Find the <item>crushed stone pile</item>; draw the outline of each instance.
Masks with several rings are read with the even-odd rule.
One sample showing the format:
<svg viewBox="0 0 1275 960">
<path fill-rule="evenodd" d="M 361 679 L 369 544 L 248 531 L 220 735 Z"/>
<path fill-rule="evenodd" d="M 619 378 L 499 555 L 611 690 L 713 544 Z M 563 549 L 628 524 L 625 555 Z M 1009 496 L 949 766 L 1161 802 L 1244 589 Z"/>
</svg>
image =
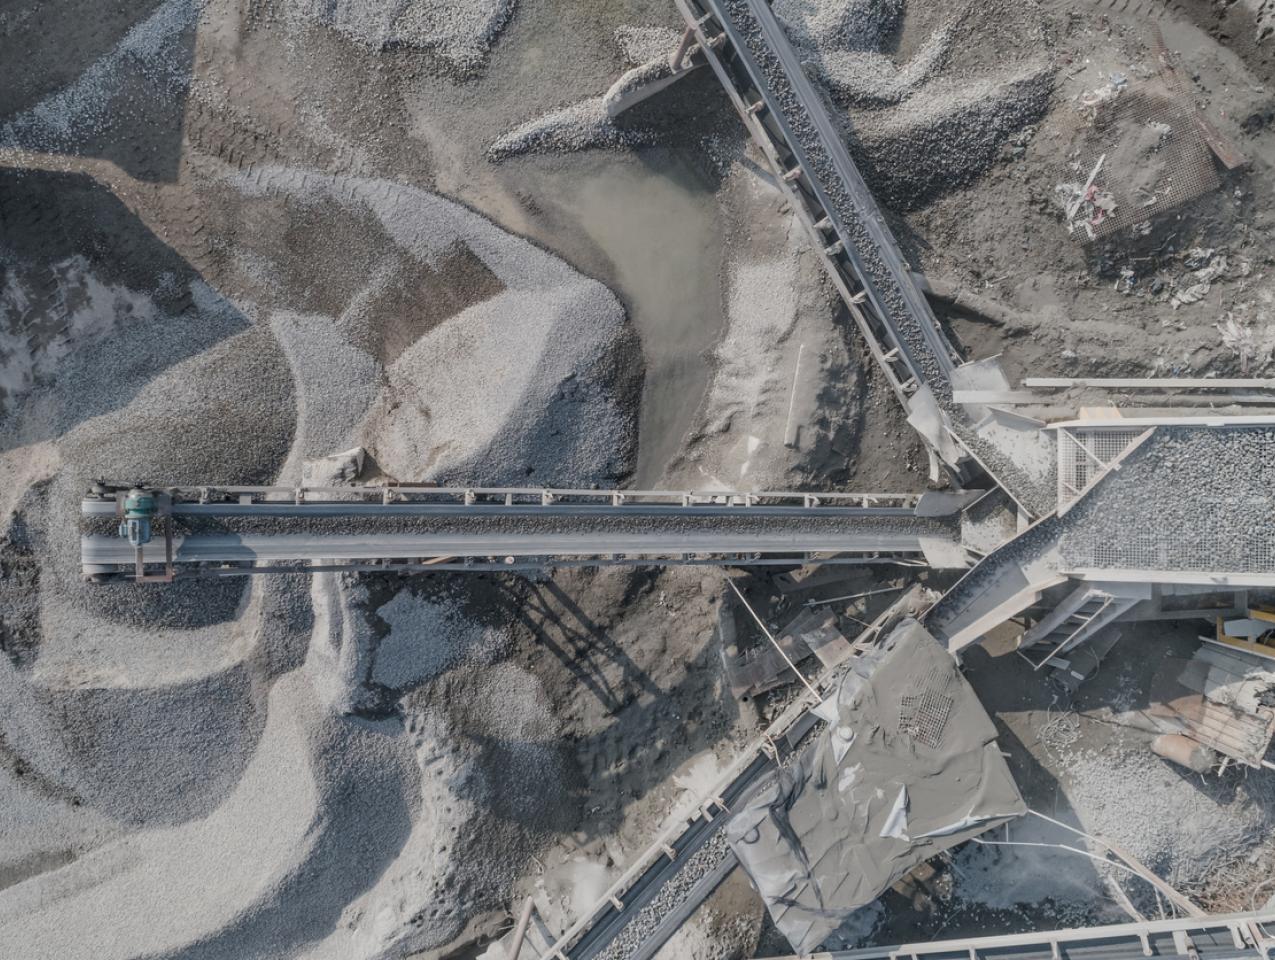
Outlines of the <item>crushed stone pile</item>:
<svg viewBox="0 0 1275 960">
<path fill-rule="evenodd" d="M 569 105 L 524 123 L 493 141 L 487 155 L 494 163 L 525 154 L 544 153 L 566 153 L 595 148 L 611 148 L 640 145 L 644 138 L 638 133 L 621 129 L 607 111 L 606 97 L 602 96 L 588 99 Z"/>
<path fill-rule="evenodd" d="M 582 275 L 554 256 L 508 234 L 466 208 L 419 189 L 390 183 L 272 168 L 236 182 L 248 195 L 285 194 L 303 203 L 333 202 L 373 214 L 396 243 L 418 260 L 435 267 L 459 248 L 469 249 L 498 279 L 501 291 L 439 323 L 400 353 L 384 371 L 385 386 L 351 439 L 366 448 L 383 472 L 403 480 L 475 481 L 498 485 L 525 482 L 553 485 L 554 477 L 572 483 L 615 483 L 630 471 L 636 445 L 631 399 L 639 385 L 640 366 L 633 363 L 637 348 L 622 305 L 605 286 Z"/>
<path fill-rule="evenodd" d="M 638 65 L 648 63 L 662 56 L 666 59 L 672 54 L 680 40 L 680 32 L 667 27 L 657 26 L 626 25 L 617 28 L 614 33 L 614 40 L 624 59 L 629 65 Z"/>
<path fill-rule="evenodd" d="M 411 479 L 452 475 L 494 483 L 522 481 L 530 469 L 565 484 L 615 483 L 631 469 L 641 362 L 622 305 L 604 286 L 459 205 L 411 188 L 280 169 L 255 178 L 256 197 L 372 219 L 388 238 L 395 270 L 418 263 L 436 286 L 476 264 L 493 278 L 476 302 L 407 332 L 382 327 L 360 291 L 330 314 L 228 302 L 200 280 L 138 268 L 112 272 L 98 262 L 23 251 L 5 274 L 5 301 L 38 316 L 51 269 L 68 308 L 68 326 L 10 365 L 0 437 L 6 467 L 32 443 L 49 448 L 46 473 L 6 506 L 0 683 L 8 708 L 0 722 L 0 828 L 19 839 L 0 853 L 0 953 L 35 957 L 274 956 L 312 949 L 315 956 L 386 958 L 439 947 L 507 898 L 512 869 L 542 830 L 566 830 L 574 815 L 559 794 L 573 762 L 533 676 L 502 661 L 512 647 L 508 621 L 474 619 L 464 591 L 437 593 L 325 576 L 101 588 L 82 582 L 78 570 L 78 501 L 90 480 L 249 484 L 296 482 L 304 465 L 367 443 L 368 462 Z M 466 702 L 502 705 L 491 717 L 459 716 L 453 699 L 433 687 L 474 684 Z M 258 257 L 259 276 L 287 303 L 289 283 L 312 284 Z"/>
<path fill-rule="evenodd" d="M 106 844 L 61 869 L 0 892 L 0 941 L 29 957 L 129 958 L 139 956 L 272 956 L 281 945 L 315 939 L 334 923 L 347 901 L 374 880 L 402 846 L 419 802 L 419 774 L 398 721 L 371 723 L 334 718 L 319 707 L 303 673 L 280 680 L 271 692 L 266 725 L 251 761 L 226 799 L 207 816 L 173 827 L 149 830 Z"/>
<path fill-rule="evenodd" d="M 1158 758 L 1140 744 L 1132 750 L 1100 751 L 1081 749 L 1062 761 L 1066 780 L 1064 788 L 1086 831 L 1114 839 L 1173 885 L 1183 888 L 1208 880 L 1216 866 L 1261 843 L 1275 824 L 1275 789 L 1264 772 L 1232 782 L 1211 778 L 1201 780 Z"/>
<path fill-rule="evenodd" d="M 935 81 L 925 87 L 925 96 L 912 99 L 889 111 L 856 115 L 856 129 L 861 142 L 854 156 L 877 195 L 894 209 L 914 210 L 953 190 L 976 182 L 995 162 L 1004 143 L 1017 132 L 1040 120 L 1046 114 L 1053 85 L 1053 69 L 1043 65 L 1028 65 L 1009 77 L 996 76 L 974 81 Z"/>
<path fill-rule="evenodd" d="M 659 26 L 624 26 L 615 31 L 614 40 L 623 60 L 631 66 L 603 94 L 567 105 L 521 124 L 493 141 L 488 150 L 488 158 L 494 163 L 525 154 L 550 153 L 568 153 L 589 149 L 642 147 L 655 142 L 658 136 L 653 128 L 639 124 L 617 122 L 616 117 L 631 94 L 645 86 L 661 82 L 674 75 L 669 59 L 680 39 L 678 32 Z"/>
<path fill-rule="evenodd" d="M 506 631 L 479 623 L 467 618 L 454 598 L 435 599 L 419 596 L 409 589 L 403 589 L 376 610 L 376 615 L 388 626 L 388 632 L 377 645 L 371 677 L 373 681 L 392 690 L 407 690 L 433 678 L 462 661 L 488 664 L 497 660 L 509 647 L 510 639 Z"/>
<path fill-rule="evenodd" d="M 953 39 L 953 28 L 949 23 L 934 31 L 907 62 L 900 66 L 883 50 L 902 27 L 904 0 L 778 0 L 774 10 L 807 63 L 838 100 L 861 106 L 878 107 L 901 102 L 942 68 Z"/>
<path fill-rule="evenodd" d="M 0 125 L 0 147 L 46 152 L 76 152 L 101 149 L 114 129 L 155 123 L 157 108 L 165 113 L 180 108 L 190 87 L 192 38 L 205 0 L 163 0 L 149 16 L 135 24 L 114 48 L 91 64 L 73 83 L 52 92 L 31 107 Z"/>
<path fill-rule="evenodd" d="M 316 22 L 330 27 L 358 42 L 378 50 L 404 46 L 429 50 L 463 75 L 473 74 L 484 65 L 488 54 L 516 9 L 517 0 L 412 0 L 391 4 L 365 0 L 288 0 L 287 13 L 293 20 Z"/>
</svg>

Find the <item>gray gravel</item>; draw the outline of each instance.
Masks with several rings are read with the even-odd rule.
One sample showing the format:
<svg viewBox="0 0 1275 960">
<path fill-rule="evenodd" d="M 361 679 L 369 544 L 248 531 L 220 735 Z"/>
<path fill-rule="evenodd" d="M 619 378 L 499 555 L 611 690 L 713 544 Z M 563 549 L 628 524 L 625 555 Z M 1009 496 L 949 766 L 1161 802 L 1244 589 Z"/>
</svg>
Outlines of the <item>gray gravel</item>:
<svg viewBox="0 0 1275 960">
<path fill-rule="evenodd" d="M 203 0 L 163 0 L 150 16 L 134 25 L 115 48 L 91 65 L 79 78 L 0 127 L 0 147 L 16 147 L 49 152 L 73 152 L 123 123 L 152 123 L 154 106 L 181 100 L 190 85 L 190 45 Z"/>
<path fill-rule="evenodd" d="M 559 258 L 507 232 L 467 208 L 426 191 L 386 181 L 324 176 L 295 169 L 269 168 L 235 181 L 247 194 L 285 194 L 306 205 L 332 202 L 373 215 L 403 251 L 433 267 L 465 246 L 504 287 L 500 291 L 436 325 L 404 350 L 385 370 L 385 387 L 352 440 L 365 447 L 383 472 L 406 481 L 432 480 L 495 483 L 531 482 L 567 486 L 595 483 L 613 484 L 631 471 L 636 449 L 635 400 L 642 372 L 639 348 L 620 302 L 604 285 L 580 274 Z"/>
<path fill-rule="evenodd" d="M 670 75 L 671 71 L 667 50 L 648 62 L 627 71 L 601 96 L 587 99 L 553 111 L 519 126 L 494 141 L 487 152 L 491 162 L 499 162 L 519 155 L 541 153 L 568 153 L 595 148 L 632 148 L 652 144 L 656 139 L 656 132 L 649 128 L 620 123 L 610 115 L 610 105 L 621 100 L 631 92 Z"/>
<path fill-rule="evenodd" d="M 902 0 L 779 0 L 774 9 L 809 66 L 837 98 L 860 105 L 879 106 L 897 103 L 909 96 L 942 67 L 952 41 L 952 28 L 945 26 L 933 32 L 908 62 L 900 66 L 884 52 L 901 27 L 904 7 Z"/>
<path fill-rule="evenodd" d="M 177 517 L 177 532 L 181 535 L 216 534 L 325 534 L 364 535 L 408 533 L 536 536 L 569 533 L 679 535 L 699 533 L 812 534 L 864 534 L 930 536 L 955 539 L 958 533 L 955 519 L 875 518 L 842 518 L 817 516 L 769 517 L 723 508 L 719 515 L 689 516 L 678 513 L 654 515 L 644 513 L 595 515 L 585 518 L 553 515 L 502 516 L 498 507 L 489 514 L 464 516 L 262 517 Z M 82 532 L 114 536 L 114 518 L 82 517 Z"/>
<path fill-rule="evenodd" d="M 681 31 L 662 26 L 646 26 L 626 25 L 615 29 L 614 40 L 626 63 L 633 65 L 645 64 L 662 57 L 667 61 L 679 42 L 681 35 Z"/>
<path fill-rule="evenodd" d="M 1214 872 L 1218 863 L 1256 846 L 1268 837 L 1275 824 L 1275 778 L 1267 771 L 1254 771 L 1227 779 L 1184 776 L 1139 743 L 1130 748 L 1098 750 L 1082 747 L 1059 758 L 1063 788 L 1085 831 L 1115 840 L 1180 890 L 1218 878 Z"/>
<path fill-rule="evenodd" d="M 271 319 L 270 326 L 288 360 L 297 393 L 297 440 L 291 452 L 292 458 L 278 481 L 285 484 L 300 480 L 297 459 L 320 458 L 349 448 L 354 431 L 372 405 L 381 387 L 383 372 L 381 365 L 365 352 L 348 342 L 331 318 L 278 312 Z"/>
<path fill-rule="evenodd" d="M 1275 572 L 1275 555 L 1270 534 L 1275 515 L 1275 431 L 1270 428 L 1162 428 L 1067 514 L 1060 548 L 1066 566 L 1124 567 L 1268 574 Z"/>
<path fill-rule="evenodd" d="M 977 181 L 999 158 L 1003 144 L 1015 133 L 1040 120 L 1047 112 L 1052 85 L 1052 67 L 1031 65 L 1012 77 L 966 81 L 937 81 L 926 86 L 924 94 L 883 115 L 861 118 L 858 129 L 863 144 L 855 153 L 867 177 L 884 201 L 897 210 L 918 209 L 940 196 Z"/>
<path fill-rule="evenodd" d="M 594 960 L 623 960 L 633 955 L 656 929 L 663 918 L 683 901 L 697 882 L 721 862 L 731 852 L 724 833 L 720 828 L 710 836 L 703 846 L 687 859 L 685 865 L 662 886 L 656 896 L 636 915 L 604 949 L 595 955 Z"/>
<path fill-rule="evenodd" d="M 376 880 L 405 843 L 419 798 L 421 774 L 398 722 L 375 724 L 332 717 L 317 705 L 303 675 L 294 672 L 271 690 L 267 724 L 254 755 L 227 798 L 207 816 L 171 829 L 145 831 L 87 853 L 65 868 L 0 892 L 0 952 L 6 956 L 57 957 L 67 960 L 126 960 L 140 956 L 178 956 L 195 960 L 230 957 L 279 957 L 292 945 L 314 940 L 333 929 L 345 905 Z"/>
<path fill-rule="evenodd" d="M 373 0 L 288 0 L 287 12 L 294 20 L 317 22 L 329 26 L 356 41 L 377 50 L 405 46 L 429 50 L 464 76 L 471 75 L 483 66 L 488 54 L 516 8 L 516 0 L 400 0 L 394 4 Z"/>
<path fill-rule="evenodd" d="M 461 662 L 490 663 L 509 647 L 510 639 L 506 631 L 478 623 L 466 617 L 457 601 L 451 598 L 436 599 L 417 595 L 409 588 L 404 588 L 376 610 L 376 616 L 388 626 L 388 632 L 377 644 L 371 677 L 376 682 L 392 690 L 401 691 L 433 678 Z"/>
</svg>

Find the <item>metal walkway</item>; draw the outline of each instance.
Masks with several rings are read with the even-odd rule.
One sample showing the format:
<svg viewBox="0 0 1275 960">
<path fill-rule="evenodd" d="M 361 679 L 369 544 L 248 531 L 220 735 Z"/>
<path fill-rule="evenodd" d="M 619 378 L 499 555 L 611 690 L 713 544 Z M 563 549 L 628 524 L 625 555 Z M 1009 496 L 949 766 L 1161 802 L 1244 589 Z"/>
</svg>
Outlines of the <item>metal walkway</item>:
<svg viewBox="0 0 1275 960">
<path fill-rule="evenodd" d="M 1268 960 L 1275 952 L 1275 909 L 1253 913 L 1153 921 L 1077 929 L 1031 932 L 1027 934 L 959 939 L 818 953 L 804 960 L 1064 960 L 1144 960 L 1148 957 L 1179 958 L 1186 960 Z M 792 956 L 782 960 L 799 960 Z"/>
<path fill-rule="evenodd" d="M 778 183 L 790 198 L 826 269 L 896 395 L 933 453 L 960 477 L 968 478 L 968 455 L 1030 514 L 1040 516 L 1053 507 L 1053 490 L 1045 490 L 976 434 L 963 409 L 951 402 L 952 372 L 962 361 L 950 343 L 844 144 L 844 140 L 767 0 L 675 0 L 678 7 L 744 123 L 772 167 Z"/>
<path fill-rule="evenodd" d="M 950 568 L 966 566 L 956 513 L 962 501 L 935 495 L 600 491 L 511 488 L 441 488 L 400 486 L 316 489 L 256 487 L 163 488 L 157 491 L 153 538 L 139 551 L 117 532 L 125 491 L 109 489 L 83 498 L 81 552 L 83 575 L 100 580 L 131 576 L 144 579 L 326 570 L 400 571 L 462 569 L 520 569 L 575 565 L 664 564 L 896 563 Z"/>
<path fill-rule="evenodd" d="M 1137 601 L 1151 598 L 1152 585 L 1171 586 L 1183 593 L 1275 587 L 1275 551 L 1266 530 L 1275 473 L 1275 420 L 1248 417 L 1161 423 L 1124 419 L 1090 422 L 1083 434 L 1115 433 L 1128 448 L 1117 453 L 1115 443 L 1100 456 L 1091 454 L 1091 475 L 1074 479 L 1077 495 L 1062 511 L 1048 516 L 986 555 L 953 586 L 925 617 L 926 627 L 954 653 L 977 641 L 991 629 L 1043 602 L 1064 605 L 1025 636 L 1026 644 L 1051 639 L 1056 652 L 1065 651 L 1117 619 L 1129 617 Z M 1047 597 L 1070 582 L 1073 608 Z M 1066 630 L 1054 635 L 1088 600 L 1100 598 Z M 1073 456 L 1066 446 L 1060 448 L 1060 460 Z"/>
</svg>

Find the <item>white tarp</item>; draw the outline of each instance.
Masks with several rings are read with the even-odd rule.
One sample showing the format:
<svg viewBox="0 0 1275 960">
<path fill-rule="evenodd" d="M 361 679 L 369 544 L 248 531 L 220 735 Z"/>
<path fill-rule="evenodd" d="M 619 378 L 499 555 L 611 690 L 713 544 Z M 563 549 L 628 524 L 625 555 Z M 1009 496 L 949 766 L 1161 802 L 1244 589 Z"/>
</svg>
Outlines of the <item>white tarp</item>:
<svg viewBox="0 0 1275 960">
<path fill-rule="evenodd" d="M 884 890 L 924 860 L 1025 812 L 1024 804 L 995 741 L 996 729 L 950 655 L 914 620 L 904 620 L 877 649 L 850 663 L 835 695 L 836 717 L 794 764 L 778 771 L 731 819 L 726 829 L 731 846 L 762 896 L 776 924 L 799 954 L 812 953 L 850 912 L 875 900 Z"/>
</svg>

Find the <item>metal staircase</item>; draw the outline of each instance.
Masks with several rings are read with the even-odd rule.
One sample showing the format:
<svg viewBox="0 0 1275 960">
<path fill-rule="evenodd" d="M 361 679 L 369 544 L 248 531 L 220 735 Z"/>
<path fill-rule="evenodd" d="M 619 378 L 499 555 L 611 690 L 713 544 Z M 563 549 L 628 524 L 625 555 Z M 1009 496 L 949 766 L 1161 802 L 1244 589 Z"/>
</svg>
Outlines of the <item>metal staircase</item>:
<svg viewBox="0 0 1275 960">
<path fill-rule="evenodd" d="M 1020 650 L 1043 649 L 1048 651 L 1038 661 L 1032 660 L 1034 669 L 1038 671 L 1057 658 L 1090 639 L 1101 630 L 1114 622 L 1140 601 L 1142 597 L 1117 595 L 1089 584 L 1083 584 L 1074 590 L 1047 615 L 1024 633 L 1019 645 Z"/>
</svg>

